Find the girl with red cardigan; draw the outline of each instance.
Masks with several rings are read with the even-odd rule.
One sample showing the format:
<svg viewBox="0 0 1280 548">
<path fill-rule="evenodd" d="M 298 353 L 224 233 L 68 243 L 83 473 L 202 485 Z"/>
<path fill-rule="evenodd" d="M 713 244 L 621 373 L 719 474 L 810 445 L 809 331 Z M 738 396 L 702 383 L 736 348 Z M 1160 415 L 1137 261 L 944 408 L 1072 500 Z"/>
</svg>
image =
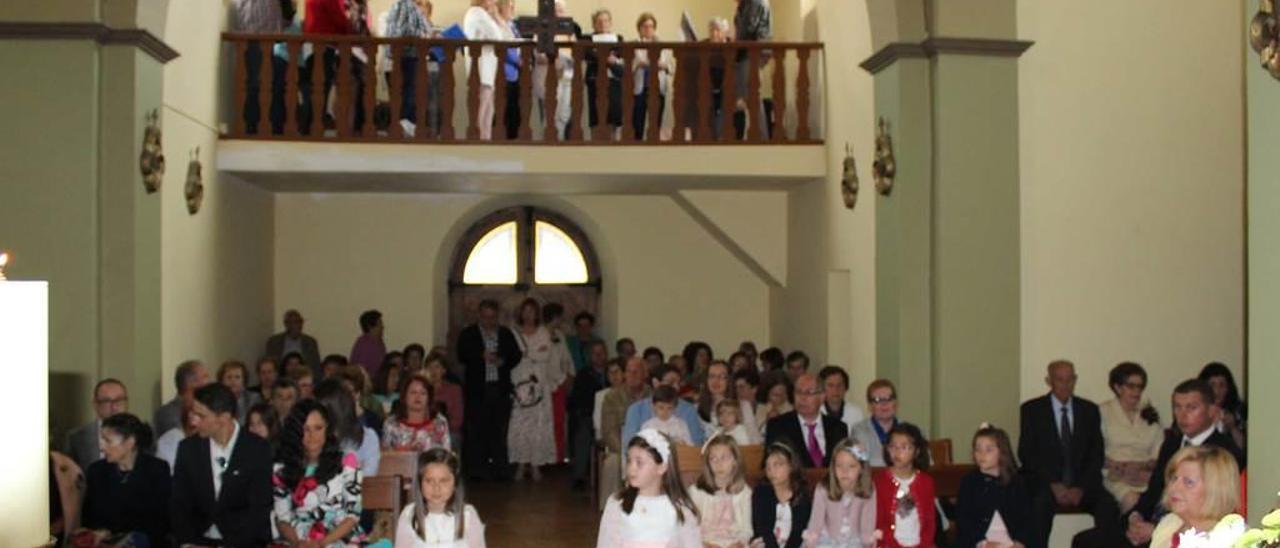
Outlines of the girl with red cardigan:
<svg viewBox="0 0 1280 548">
<path fill-rule="evenodd" d="M 881 548 L 903 548 L 912 547 L 931 548 L 935 546 L 936 530 L 935 489 L 933 479 L 927 473 L 929 458 L 927 442 L 917 426 L 904 422 L 894 427 L 889 433 L 884 449 L 884 458 L 889 467 L 876 474 L 873 480 L 876 503 L 876 526 Z"/>
</svg>

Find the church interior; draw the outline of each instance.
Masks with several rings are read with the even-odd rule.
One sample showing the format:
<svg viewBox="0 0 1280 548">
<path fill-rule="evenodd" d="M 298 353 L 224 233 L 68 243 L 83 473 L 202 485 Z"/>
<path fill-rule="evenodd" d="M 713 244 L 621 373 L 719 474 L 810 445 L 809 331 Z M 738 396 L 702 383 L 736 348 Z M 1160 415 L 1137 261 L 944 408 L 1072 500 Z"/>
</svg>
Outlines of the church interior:
<svg viewBox="0 0 1280 548">
<path fill-rule="evenodd" d="M 968 0 L 767 0 L 773 27 L 764 48 L 671 47 L 677 61 L 666 94 L 627 95 L 617 130 L 587 120 L 615 106 L 604 91 L 605 72 L 550 74 L 540 92 L 537 71 L 516 63 L 516 80 L 497 86 L 496 127 L 479 128 L 485 42 L 444 48 L 430 87 L 448 97 L 427 100 L 427 72 L 408 75 L 367 62 L 412 43 L 368 37 L 330 43 L 338 66 L 333 96 L 319 94 L 320 71 L 283 70 L 276 87 L 304 90 L 274 105 L 272 64 L 240 62 L 271 45 L 236 30 L 236 0 L 46 0 L 0 3 L 0 110 L 0 250 L 9 254 L 0 285 L 47 281 L 47 317 L 0 309 L 0 364 L 36 372 L 17 376 L 0 400 L 0 426 L 31 435 L 22 452 L 0 456 L 0 469 L 23 471 L 0 485 L 0 528 L 28 534 L 14 545 L 46 545 L 45 510 L 48 455 L 78 426 L 94 420 L 96 383 L 110 377 L 128 387 L 128 408 L 144 419 L 179 394 L 172 379 L 185 361 L 256 363 L 287 311 L 300 311 L 321 355 L 347 352 L 364 310 L 380 310 L 387 350 L 417 343 L 453 352 L 484 298 L 501 302 L 501 323 L 512 324 L 526 296 L 594 314 L 611 357 L 618 338 L 677 355 L 690 341 L 703 341 L 724 360 L 743 343 L 806 352 L 814 368 L 834 365 L 846 373 L 853 403 L 876 378 L 893 381 L 901 418 L 954 445 L 954 463 L 973 464 L 969 443 L 981 423 L 997 424 L 1018 440 L 1021 403 L 1047 394 L 1045 367 L 1056 359 L 1073 362 L 1080 396 L 1099 403 L 1114 397 L 1107 373 L 1123 361 L 1147 368 L 1146 397 L 1170 427 L 1170 393 L 1212 361 L 1227 365 L 1258 424 L 1248 445 L 1247 514 L 1251 525 L 1280 503 L 1280 441 L 1258 436 L 1280 407 L 1265 395 L 1280 389 L 1280 220 L 1280 79 L 1251 43 L 1251 25 L 1273 0 L 1155 2 Z M 568 466 L 548 473 L 551 496 L 535 485 L 469 484 L 492 546 L 588 546 L 596 537 L 601 505 L 570 488 Z M 616 31 L 631 40 L 642 12 L 653 14 L 660 43 L 688 42 L 753 0 L 569 0 L 561 6 L 587 31 L 594 12 L 610 9 Z M 1071 546 L 1071 535 L 1095 525 L 1087 513 L 1057 515 L 1050 546 Z M 433 24 L 446 28 L 467 18 L 467 0 L 434 0 Z M 627 73 L 623 89 L 655 88 L 668 71 Z M 48 318 L 36 354 L 19 354 L 38 318 Z M 537 0 L 515 0 L 515 13 L 543 25 Z M 565 130 L 545 120 L 558 102 L 572 106 Z M 502 55 L 535 59 L 543 45 L 532 39 Z M 368 19 L 378 21 L 397 1 L 367 0 Z M 401 85 L 416 77 L 418 103 L 403 109 Z M 487 273 L 471 267 L 487 253 L 500 256 Z M 524 118 L 506 135 L 511 101 Z M 731 115 L 714 109 L 735 100 L 748 106 Z M 626 60 L 658 48 L 622 46 Z M 557 252 L 570 259 L 567 273 L 549 263 Z M 295 57 L 302 36 L 279 42 Z M 326 114 L 301 116 L 300 101 Z M 599 43 L 568 52 L 594 56 Z M 396 123 L 416 109 L 418 125 Z"/>
</svg>

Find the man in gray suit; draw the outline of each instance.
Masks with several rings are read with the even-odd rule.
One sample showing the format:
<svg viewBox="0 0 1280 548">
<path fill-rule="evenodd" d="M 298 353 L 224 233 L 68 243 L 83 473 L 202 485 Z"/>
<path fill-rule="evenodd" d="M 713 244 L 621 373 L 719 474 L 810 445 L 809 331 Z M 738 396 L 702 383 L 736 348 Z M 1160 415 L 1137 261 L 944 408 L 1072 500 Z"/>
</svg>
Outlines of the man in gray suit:
<svg viewBox="0 0 1280 548">
<path fill-rule="evenodd" d="M 96 420 L 73 430 L 66 436 L 65 451 L 83 470 L 87 470 L 89 465 L 102 457 L 99 445 L 99 429 L 103 420 L 111 416 L 128 411 L 128 399 L 126 387 L 120 380 L 108 378 L 98 382 L 94 389 L 94 405 Z"/>
<path fill-rule="evenodd" d="M 174 381 L 177 394 L 173 399 L 159 408 L 155 413 L 152 425 L 157 437 L 170 430 L 180 426 L 184 401 L 188 407 L 193 399 L 195 390 L 210 383 L 210 377 L 204 364 L 197 360 L 189 360 L 179 365 L 174 376 Z"/>
<path fill-rule="evenodd" d="M 312 369 L 314 378 L 319 379 L 323 378 L 320 355 L 316 339 L 302 332 L 304 320 L 301 314 L 296 310 L 291 309 L 285 312 L 283 320 L 285 330 L 270 337 L 266 343 L 266 356 L 273 358 L 282 363 L 285 356 L 291 353 L 296 353 L 300 355 L 306 365 Z M 281 377 L 287 372 L 281 371 Z"/>
</svg>

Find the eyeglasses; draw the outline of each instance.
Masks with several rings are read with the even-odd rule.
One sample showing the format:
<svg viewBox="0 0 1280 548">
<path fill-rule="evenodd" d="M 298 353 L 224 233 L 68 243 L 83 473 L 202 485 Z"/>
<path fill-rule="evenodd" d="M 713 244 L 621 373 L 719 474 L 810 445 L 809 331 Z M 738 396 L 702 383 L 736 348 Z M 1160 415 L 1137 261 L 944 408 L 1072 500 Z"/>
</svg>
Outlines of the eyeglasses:
<svg viewBox="0 0 1280 548">
<path fill-rule="evenodd" d="M 119 397 L 121 398 L 107 399 L 99 399 L 95 400 L 96 404 L 101 405 L 114 405 L 127 403 L 128 399 L 127 397 Z"/>
<path fill-rule="evenodd" d="M 876 397 L 868 398 L 868 402 L 874 405 L 893 402 L 896 401 L 896 396 L 891 396 L 887 397 Z"/>
</svg>

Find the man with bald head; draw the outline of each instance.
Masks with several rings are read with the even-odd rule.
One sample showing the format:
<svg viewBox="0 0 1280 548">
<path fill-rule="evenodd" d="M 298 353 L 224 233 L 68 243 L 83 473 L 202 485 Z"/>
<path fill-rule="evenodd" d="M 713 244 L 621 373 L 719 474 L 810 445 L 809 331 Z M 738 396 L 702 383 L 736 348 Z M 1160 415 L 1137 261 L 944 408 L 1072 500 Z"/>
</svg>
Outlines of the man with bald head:
<svg viewBox="0 0 1280 548">
<path fill-rule="evenodd" d="M 1058 508 L 1077 508 L 1091 512 L 1098 527 L 1111 528 L 1118 524 L 1118 505 L 1102 485 L 1104 450 L 1099 409 L 1097 405 L 1074 394 L 1077 378 L 1073 363 L 1066 360 L 1055 360 L 1048 365 L 1046 381 L 1051 393 L 1022 403 L 1018 454 L 1032 499 L 1031 531 L 1036 534 L 1027 548 L 1047 546 L 1055 513 Z"/>
<path fill-rule="evenodd" d="M 794 386 L 794 410 L 770 419 L 766 428 L 766 445 L 781 442 L 789 444 L 797 454 L 804 468 L 829 467 L 832 453 L 838 443 L 848 437 L 848 427 L 837 417 L 821 413 L 824 396 L 824 391 L 816 375 L 805 373 L 797 377 Z"/>
</svg>

